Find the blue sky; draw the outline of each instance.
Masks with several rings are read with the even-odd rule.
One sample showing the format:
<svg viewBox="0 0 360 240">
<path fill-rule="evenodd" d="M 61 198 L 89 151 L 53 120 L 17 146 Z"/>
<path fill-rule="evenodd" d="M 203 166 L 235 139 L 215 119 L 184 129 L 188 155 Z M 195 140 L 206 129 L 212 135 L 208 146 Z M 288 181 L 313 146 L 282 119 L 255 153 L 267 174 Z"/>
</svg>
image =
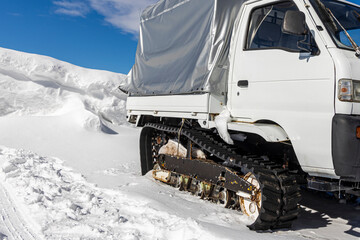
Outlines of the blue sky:
<svg viewBox="0 0 360 240">
<path fill-rule="evenodd" d="M 55 1 L 49 0 L 0 0 L 0 47 L 49 56 L 81 66 L 91 68 L 108 70 L 127 74 L 134 62 L 137 41 L 137 30 L 139 14 L 143 8 L 156 0 L 85 0 L 79 1 L 59 0 Z"/>
<path fill-rule="evenodd" d="M 49 56 L 81 66 L 90 68 L 101 69 L 127 74 L 134 62 L 137 43 L 138 21 L 141 11 L 147 6 L 157 1 L 155 0 L 0 0 L 0 47 Z M 351 0 L 359 4 L 360 0 Z"/>
</svg>

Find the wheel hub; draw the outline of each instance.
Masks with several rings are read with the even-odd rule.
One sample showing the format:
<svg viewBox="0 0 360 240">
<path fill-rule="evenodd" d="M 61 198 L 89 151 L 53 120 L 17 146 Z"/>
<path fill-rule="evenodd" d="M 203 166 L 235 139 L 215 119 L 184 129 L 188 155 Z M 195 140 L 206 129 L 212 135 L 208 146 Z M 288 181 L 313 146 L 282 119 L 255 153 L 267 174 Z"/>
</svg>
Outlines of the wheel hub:
<svg viewBox="0 0 360 240">
<path fill-rule="evenodd" d="M 262 202 L 261 203 L 262 197 L 260 187 L 260 185 L 258 181 L 255 176 L 251 173 L 249 173 L 245 175 L 244 179 L 246 180 L 253 185 L 255 189 L 254 190 L 255 195 L 252 195 L 250 199 L 249 198 L 239 197 L 240 199 L 240 205 L 242 212 L 248 216 L 254 221 L 257 219 L 260 213 L 261 206 Z"/>
</svg>

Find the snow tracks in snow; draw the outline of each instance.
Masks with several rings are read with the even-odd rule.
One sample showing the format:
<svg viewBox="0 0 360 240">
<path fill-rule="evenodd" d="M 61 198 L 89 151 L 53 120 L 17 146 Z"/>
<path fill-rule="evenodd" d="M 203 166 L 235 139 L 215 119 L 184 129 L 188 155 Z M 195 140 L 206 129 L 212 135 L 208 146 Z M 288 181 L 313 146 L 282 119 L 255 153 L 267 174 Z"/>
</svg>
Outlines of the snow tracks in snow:
<svg viewBox="0 0 360 240">
<path fill-rule="evenodd" d="M 88 183 L 80 174 L 74 172 L 69 168 L 63 166 L 62 161 L 56 158 L 42 157 L 29 151 L 5 148 L 0 146 L 0 192 L 1 208 L 0 231 L 5 239 L 22 239 L 26 240 L 39 239 L 120 239 L 124 240 L 131 239 L 182 239 L 213 239 L 213 236 L 205 231 L 196 220 L 189 218 L 182 218 L 156 209 L 151 206 L 151 201 L 145 198 L 135 199 L 119 191 L 98 188 L 92 184 Z M 1 225 L 5 225 L 5 229 L 1 229 Z"/>
<path fill-rule="evenodd" d="M 18 212 L 11 198 L 8 193 L 0 182 L 0 240 L 13 240 L 11 239 L 18 240 L 34 240 L 41 239 L 34 233 L 26 222 L 23 218 L 22 214 Z"/>
</svg>

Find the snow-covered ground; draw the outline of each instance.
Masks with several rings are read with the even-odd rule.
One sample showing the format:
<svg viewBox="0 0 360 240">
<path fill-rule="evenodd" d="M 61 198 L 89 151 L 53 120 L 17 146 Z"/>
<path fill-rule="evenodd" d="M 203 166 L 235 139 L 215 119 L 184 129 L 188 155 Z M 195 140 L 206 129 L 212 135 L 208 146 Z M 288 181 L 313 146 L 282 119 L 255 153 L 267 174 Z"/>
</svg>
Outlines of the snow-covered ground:
<svg viewBox="0 0 360 240">
<path fill-rule="evenodd" d="M 259 233 L 250 231 L 246 226 L 248 219 L 242 214 L 199 199 L 153 180 L 150 175 L 140 176 L 138 145 L 139 130 L 127 125 L 125 119 L 125 107 L 126 96 L 116 90 L 117 85 L 124 79 L 125 75 L 81 68 L 47 57 L 23 53 L 0 48 L 0 226 L 0 239 L 200 239 L 360 239 L 360 212 L 350 205 L 341 205 L 332 199 L 327 199 L 317 194 L 305 192 L 302 204 L 302 214 L 291 230 L 268 231 Z M 99 115 L 116 125 L 118 134 L 114 133 L 105 127 L 99 119 Z"/>
</svg>

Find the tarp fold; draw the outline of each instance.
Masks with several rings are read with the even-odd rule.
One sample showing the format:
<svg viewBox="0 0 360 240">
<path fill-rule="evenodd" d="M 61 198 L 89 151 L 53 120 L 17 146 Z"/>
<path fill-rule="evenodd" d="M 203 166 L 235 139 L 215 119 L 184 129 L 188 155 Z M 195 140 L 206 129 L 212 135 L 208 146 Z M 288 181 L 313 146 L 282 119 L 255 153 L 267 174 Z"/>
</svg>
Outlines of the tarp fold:
<svg viewBox="0 0 360 240">
<path fill-rule="evenodd" d="M 145 9 L 141 16 L 140 23 L 140 33 L 134 65 L 126 81 L 119 87 L 133 95 L 152 95 L 183 94 L 207 92 L 223 95 L 226 91 L 229 64 L 228 56 L 233 25 L 235 19 L 242 5 L 245 0 L 160 0 L 159 2 Z"/>
</svg>

